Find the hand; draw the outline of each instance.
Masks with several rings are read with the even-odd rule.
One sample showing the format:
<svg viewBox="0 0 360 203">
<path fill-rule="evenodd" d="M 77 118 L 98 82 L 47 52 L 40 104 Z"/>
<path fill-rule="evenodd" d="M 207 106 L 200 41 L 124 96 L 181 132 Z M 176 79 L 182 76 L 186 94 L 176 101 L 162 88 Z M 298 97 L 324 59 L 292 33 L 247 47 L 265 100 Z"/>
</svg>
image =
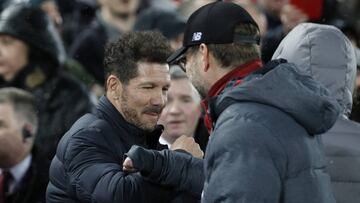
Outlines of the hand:
<svg viewBox="0 0 360 203">
<path fill-rule="evenodd" d="M 175 150 L 180 149 L 190 153 L 191 154 L 195 157 L 199 158 L 203 158 L 204 154 L 200 147 L 195 141 L 193 137 L 189 137 L 185 135 L 183 135 L 177 139 L 171 146 L 170 150 Z"/>
<path fill-rule="evenodd" d="M 133 164 L 132 160 L 128 157 L 124 160 L 123 165 L 123 171 L 128 173 L 132 173 L 137 172 L 137 170 L 133 165 Z"/>
</svg>

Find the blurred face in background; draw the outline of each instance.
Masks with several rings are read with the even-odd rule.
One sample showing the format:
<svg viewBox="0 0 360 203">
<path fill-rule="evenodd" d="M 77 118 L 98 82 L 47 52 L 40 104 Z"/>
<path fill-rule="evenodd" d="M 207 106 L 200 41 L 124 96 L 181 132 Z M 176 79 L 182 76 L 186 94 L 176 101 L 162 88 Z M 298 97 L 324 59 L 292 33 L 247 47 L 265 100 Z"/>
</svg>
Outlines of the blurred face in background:
<svg viewBox="0 0 360 203">
<path fill-rule="evenodd" d="M 17 39 L 9 35 L 0 34 L 0 74 L 4 80 L 9 81 L 11 81 L 16 75 L 19 71 L 23 69 L 28 62 L 28 48 L 26 44 L 20 40 Z"/>
<path fill-rule="evenodd" d="M 7 103 L 0 103 L 0 168 L 9 168 L 15 165 L 21 161 L 29 154 L 31 149 L 32 143 L 26 142 L 23 140 L 22 131 L 24 123 L 15 112 L 13 106 Z"/>
<path fill-rule="evenodd" d="M 172 144 L 177 138 L 183 135 L 192 136 L 194 134 L 199 118 L 201 114 L 200 97 L 196 90 L 191 83 L 186 77 L 181 79 L 174 79 L 171 81 L 171 85 L 168 92 L 168 101 L 163 111 L 159 120 L 160 124 L 164 125 L 164 129 L 163 138 Z"/>
<path fill-rule="evenodd" d="M 98 0 L 99 4 L 101 8 L 100 9 L 103 14 L 103 17 L 116 28 L 120 30 L 121 31 L 130 31 L 133 27 L 134 23 L 136 19 L 136 13 L 139 6 L 140 0 Z"/>
<path fill-rule="evenodd" d="M 288 2 L 288 0 L 257 0 L 258 4 L 267 11 L 276 16 L 279 16 L 281 11 L 284 5 L 285 6 Z"/>
<path fill-rule="evenodd" d="M 136 13 L 137 10 L 139 6 L 139 0 L 100 0 L 104 6 L 109 8 L 113 14 L 125 14 Z"/>
</svg>

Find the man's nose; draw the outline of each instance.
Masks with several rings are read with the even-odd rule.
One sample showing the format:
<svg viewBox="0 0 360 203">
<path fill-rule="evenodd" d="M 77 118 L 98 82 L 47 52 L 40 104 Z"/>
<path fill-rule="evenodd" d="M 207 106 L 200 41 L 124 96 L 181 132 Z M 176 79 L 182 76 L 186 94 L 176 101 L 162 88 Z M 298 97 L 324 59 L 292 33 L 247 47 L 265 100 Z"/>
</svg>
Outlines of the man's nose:
<svg viewBox="0 0 360 203">
<path fill-rule="evenodd" d="M 175 101 L 171 102 L 171 104 L 166 104 L 169 105 L 169 113 L 172 114 L 177 114 L 181 113 L 181 109 L 179 105 L 179 103 L 180 102 Z"/>
<path fill-rule="evenodd" d="M 152 105 L 157 106 L 164 106 L 166 103 L 167 99 L 167 95 L 166 93 L 164 94 L 162 90 L 161 92 L 157 93 L 156 94 L 152 96 L 151 101 L 150 101 Z"/>
</svg>

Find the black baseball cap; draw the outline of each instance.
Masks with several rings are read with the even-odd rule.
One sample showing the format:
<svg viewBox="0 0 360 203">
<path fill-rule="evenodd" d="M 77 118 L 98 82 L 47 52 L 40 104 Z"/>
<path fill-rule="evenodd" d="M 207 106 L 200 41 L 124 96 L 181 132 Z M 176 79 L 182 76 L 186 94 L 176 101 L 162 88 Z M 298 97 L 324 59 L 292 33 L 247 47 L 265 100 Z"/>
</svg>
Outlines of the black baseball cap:
<svg viewBox="0 0 360 203">
<path fill-rule="evenodd" d="M 254 43 L 259 44 L 261 38 L 253 36 L 242 36 L 234 34 L 235 26 L 240 23 L 248 24 L 252 24 L 259 29 L 257 24 L 246 10 L 239 5 L 229 2 L 216 1 L 218 2 L 211 3 L 204 6 L 195 11 L 189 18 L 186 24 L 184 35 L 183 46 L 172 54 L 167 60 L 168 63 L 172 63 L 178 60 L 186 51 L 189 47 L 203 43 L 208 44 L 226 44 L 235 42 L 248 43 Z"/>
</svg>

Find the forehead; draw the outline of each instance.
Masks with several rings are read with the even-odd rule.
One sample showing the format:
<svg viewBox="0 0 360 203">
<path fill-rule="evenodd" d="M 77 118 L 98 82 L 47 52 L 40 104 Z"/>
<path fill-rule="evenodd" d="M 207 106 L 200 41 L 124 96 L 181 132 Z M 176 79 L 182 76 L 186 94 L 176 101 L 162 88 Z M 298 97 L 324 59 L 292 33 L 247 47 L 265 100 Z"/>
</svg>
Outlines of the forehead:
<svg viewBox="0 0 360 203">
<path fill-rule="evenodd" d="M 14 41 L 18 41 L 20 42 L 22 41 L 16 38 L 11 35 L 0 33 L 0 39 L 5 39 Z"/>
<path fill-rule="evenodd" d="M 130 83 L 135 83 L 133 82 L 142 83 L 151 82 L 155 83 L 158 82 L 163 83 L 167 83 L 166 85 L 170 84 L 170 78 L 169 67 L 167 63 L 162 64 L 149 62 L 138 62 L 138 76 L 130 80 Z"/>
<path fill-rule="evenodd" d="M 188 79 L 184 78 L 185 79 L 175 79 L 171 81 L 171 85 L 169 89 L 169 95 L 174 96 L 189 96 L 194 97 L 195 95 L 195 90 L 192 85 L 190 81 Z"/>
<path fill-rule="evenodd" d="M 11 42 L 11 45 L 16 45 L 14 46 L 26 48 L 28 47 L 26 43 L 23 41 L 17 38 L 12 36 L 13 35 L 4 34 L 0 34 L 0 43 L 4 42 L 6 40 L 7 42 Z"/>
<path fill-rule="evenodd" d="M 0 103 L 0 120 L 7 120 L 11 118 L 13 118 L 14 114 L 15 113 L 12 105 L 8 103 Z"/>
</svg>

